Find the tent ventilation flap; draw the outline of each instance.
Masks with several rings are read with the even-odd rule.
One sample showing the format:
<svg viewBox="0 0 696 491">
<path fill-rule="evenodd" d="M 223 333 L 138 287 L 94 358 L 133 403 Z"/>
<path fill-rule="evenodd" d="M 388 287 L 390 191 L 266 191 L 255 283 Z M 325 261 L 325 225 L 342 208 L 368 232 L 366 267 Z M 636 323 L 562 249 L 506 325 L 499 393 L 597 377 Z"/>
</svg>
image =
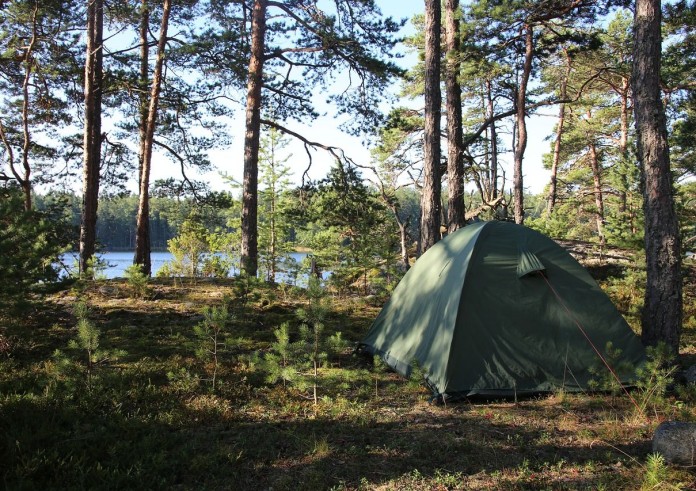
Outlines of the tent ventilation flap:
<svg viewBox="0 0 696 491">
<path fill-rule="evenodd" d="M 525 249 L 520 249 L 520 255 L 517 267 L 517 277 L 521 278 L 532 273 L 545 271 L 545 267 L 539 258 L 533 253 Z"/>
</svg>

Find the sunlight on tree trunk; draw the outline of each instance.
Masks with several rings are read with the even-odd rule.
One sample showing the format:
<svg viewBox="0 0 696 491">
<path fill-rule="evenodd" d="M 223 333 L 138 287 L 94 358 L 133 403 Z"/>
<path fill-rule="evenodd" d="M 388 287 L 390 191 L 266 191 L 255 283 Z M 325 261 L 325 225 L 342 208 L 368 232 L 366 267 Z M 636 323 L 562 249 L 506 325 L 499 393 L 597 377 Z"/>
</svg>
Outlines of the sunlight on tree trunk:
<svg viewBox="0 0 696 491">
<path fill-rule="evenodd" d="M 149 185 L 152 157 L 152 152 L 158 105 L 161 88 L 163 67 L 167 38 L 168 23 L 171 7 L 171 0 L 164 0 L 161 25 L 157 49 L 157 55 L 151 89 L 145 137 L 140 151 L 142 164 L 140 175 L 139 202 L 137 218 L 135 264 L 139 264 L 146 275 L 151 275 L 151 251 L 149 223 Z"/>
<path fill-rule="evenodd" d="M 99 192 L 101 153 L 101 129 L 103 54 L 102 44 L 103 40 L 103 0 L 91 0 L 88 5 L 88 16 L 85 73 L 85 92 L 84 96 L 85 118 L 83 150 L 83 196 L 80 241 L 79 270 L 81 275 L 87 272 L 89 263 L 95 252 L 97 215 Z"/>
<path fill-rule="evenodd" d="M 447 225 L 448 233 L 452 233 L 465 225 L 464 192 L 464 179 L 462 121 L 462 108 L 461 87 L 458 79 L 460 70 L 460 51 L 458 10 L 460 5 L 458 0 L 446 0 L 445 4 L 446 12 L 446 20 L 445 24 L 447 53 L 446 54 L 446 103 L 448 158 L 447 164 L 448 190 L 448 206 Z"/>
<path fill-rule="evenodd" d="M 524 210 L 523 161 L 527 143 L 526 112 L 526 104 L 527 88 L 532 68 L 534 33 L 532 25 L 529 24 L 524 27 L 525 33 L 525 44 L 524 63 L 516 99 L 516 122 L 517 136 L 515 145 L 514 158 L 513 192 L 514 198 L 514 215 L 515 223 L 519 224 L 523 224 L 524 220 Z"/>
<path fill-rule="evenodd" d="M 258 168 L 260 141 L 260 130 L 261 96 L 264 58 L 267 0 L 255 0 L 252 16 L 251 57 L 249 61 L 246 106 L 246 128 L 244 148 L 243 204 L 241 222 L 242 237 L 241 252 L 241 266 L 244 274 L 255 277 L 258 273 Z"/>
<path fill-rule="evenodd" d="M 441 105 L 440 82 L 440 49 L 441 9 L 439 0 L 426 0 L 425 27 L 425 95 L 424 174 L 421 202 L 421 238 L 419 246 L 419 254 L 424 253 L 438 241 L 440 236 L 440 211 L 441 181 L 439 169 L 440 163 L 440 127 Z"/>
<path fill-rule="evenodd" d="M 680 248 L 678 226 L 674 205 L 665 115 L 660 96 L 661 34 L 661 2 L 657 0 L 637 0 L 634 19 L 634 55 L 633 78 L 634 110 L 636 123 L 638 156 L 642 165 L 645 224 L 645 240 L 647 280 L 642 320 L 642 340 L 645 345 L 655 345 L 661 341 L 665 342 L 674 353 L 678 353 L 682 322 L 682 288 Z"/>
</svg>

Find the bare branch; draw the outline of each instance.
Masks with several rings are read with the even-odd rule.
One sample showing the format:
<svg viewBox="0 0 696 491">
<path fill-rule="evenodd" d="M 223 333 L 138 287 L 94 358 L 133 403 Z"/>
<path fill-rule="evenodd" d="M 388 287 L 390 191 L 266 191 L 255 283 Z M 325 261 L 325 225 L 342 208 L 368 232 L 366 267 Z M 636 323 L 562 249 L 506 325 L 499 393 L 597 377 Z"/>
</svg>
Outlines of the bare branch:
<svg viewBox="0 0 696 491">
<path fill-rule="evenodd" d="M 344 150 L 339 147 L 324 144 L 314 141 L 308 139 L 302 135 L 285 127 L 274 121 L 265 119 L 261 119 L 261 123 L 267 126 L 277 129 L 283 133 L 294 137 L 303 142 L 309 161 L 309 165 L 302 175 L 302 185 L 304 186 L 305 181 L 312 164 L 312 157 L 309 148 L 322 149 L 328 152 L 338 161 L 343 161 L 349 163 L 351 166 L 356 164 L 345 154 Z"/>
</svg>

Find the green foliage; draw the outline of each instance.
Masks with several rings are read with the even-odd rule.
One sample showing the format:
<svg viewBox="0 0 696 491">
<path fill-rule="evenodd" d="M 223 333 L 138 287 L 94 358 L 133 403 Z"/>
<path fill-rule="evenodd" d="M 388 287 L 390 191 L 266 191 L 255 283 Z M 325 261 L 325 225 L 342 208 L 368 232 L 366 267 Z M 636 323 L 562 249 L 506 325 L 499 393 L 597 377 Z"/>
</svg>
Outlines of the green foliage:
<svg viewBox="0 0 696 491">
<path fill-rule="evenodd" d="M 28 302 L 32 293 L 39 287 L 58 280 L 58 272 L 55 266 L 59 257 L 70 240 L 65 231 L 73 230 L 66 222 L 59 206 L 51 207 L 44 211 L 24 210 L 21 194 L 14 188 L 1 188 L 0 193 L 0 300 L 0 314 L 7 313 Z"/>
<path fill-rule="evenodd" d="M 281 380 L 285 388 L 288 383 L 293 383 L 299 376 L 297 367 L 293 363 L 301 351 L 302 341 L 292 343 L 290 339 L 289 322 L 284 322 L 278 329 L 274 330 L 274 335 L 276 339 L 272 344 L 269 351 L 265 356 L 263 362 L 263 368 L 267 372 L 266 381 L 273 384 Z"/>
<path fill-rule="evenodd" d="M 640 315 L 644 300 L 644 295 L 646 280 L 646 272 L 644 266 L 639 259 L 634 267 L 627 266 L 624 270 L 623 274 L 619 276 L 613 276 L 602 282 L 602 287 L 617 308 L 624 316 L 635 332 L 640 332 Z"/>
<path fill-rule="evenodd" d="M 332 354 L 339 354 L 348 346 L 339 331 L 328 337 L 324 336 L 324 324 L 330 307 L 320 281 L 311 276 L 306 293 L 308 301 L 307 307 L 298 309 L 297 316 L 301 322 L 296 342 L 291 340 L 290 328 L 287 322 L 274 331 L 275 340 L 264 359 L 263 367 L 267 374 L 266 381 L 272 384 L 282 380 L 284 387 L 291 384 L 301 391 L 311 390 L 311 397 L 315 405 L 319 402 L 318 389 L 321 377 L 320 367 L 326 364 Z"/>
<path fill-rule="evenodd" d="M 101 333 L 99 329 L 90 318 L 91 312 L 89 306 L 83 301 L 78 301 L 74 307 L 73 313 L 77 320 L 77 336 L 68 343 L 68 352 L 56 350 L 53 356 L 55 367 L 54 377 L 58 380 L 62 380 L 67 388 L 77 390 L 74 378 L 83 372 L 86 379 L 86 388 L 92 391 L 95 381 L 95 371 L 100 367 L 116 361 L 126 355 L 125 351 L 117 349 L 107 350 L 100 347 L 100 337 Z"/>
<path fill-rule="evenodd" d="M 589 368 L 589 372 L 594 378 L 589 381 L 589 385 L 590 389 L 595 390 L 607 391 L 614 395 L 619 395 L 624 388 L 620 381 L 634 373 L 636 369 L 631 363 L 621 360 L 622 349 L 614 348 L 612 342 L 607 342 L 603 355 L 606 364 L 599 359 L 595 365 Z"/>
<path fill-rule="evenodd" d="M 282 155 L 289 141 L 277 129 L 271 128 L 268 134 L 262 139 L 259 157 L 260 183 L 263 187 L 259 191 L 259 239 L 258 243 L 259 253 L 259 266 L 269 282 L 274 283 L 276 279 L 276 273 L 280 272 L 292 249 L 292 245 L 289 239 L 292 226 L 291 199 L 289 190 L 291 170 L 287 163 L 292 155 Z"/>
<path fill-rule="evenodd" d="M 410 364 L 408 376 L 408 387 L 414 390 L 421 388 L 425 382 L 425 372 L 420 365 L 416 359 L 413 359 Z"/>
<path fill-rule="evenodd" d="M 79 269 L 79 265 L 76 260 L 71 270 L 71 276 L 77 279 L 97 281 L 106 279 L 105 271 L 108 267 L 108 262 L 96 255 L 94 255 L 87 261 L 87 269 L 80 274 Z"/>
<path fill-rule="evenodd" d="M 132 298 L 144 298 L 148 292 L 148 284 L 149 280 L 148 276 L 143 273 L 141 268 L 139 265 L 133 264 L 125 269 L 124 274 L 129 287 Z"/>
<path fill-rule="evenodd" d="M 203 276 L 217 278 L 225 278 L 229 276 L 231 270 L 235 267 L 239 270 L 239 264 L 235 264 L 235 257 L 239 257 L 239 248 L 241 241 L 239 230 L 232 232 L 226 230 L 218 226 L 214 231 L 208 233 L 206 238 L 208 245 L 209 254 L 206 255 L 203 260 L 202 270 Z"/>
<path fill-rule="evenodd" d="M 207 238 L 208 232 L 204 225 L 194 218 L 188 218 L 182 225 L 180 232 L 178 236 L 168 241 L 168 249 L 174 258 L 168 264 L 167 274 L 174 276 L 184 276 L 192 278 L 199 276 L 204 254 L 209 251 Z"/>
<path fill-rule="evenodd" d="M 168 242 L 168 248 L 173 257 L 171 261 L 164 264 L 157 274 L 159 276 L 167 276 L 196 278 L 202 276 L 221 278 L 228 277 L 233 264 L 232 254 L 234 254 L 237 235 L 218 229 L 212 232 L 208 230 L 202 221 L 200 216 L 194 214 L 182 223 L 179 234 Z"/>
<path fill-rule="evenodd" d="M 200 386 L 200 376 L 193 374 L 185 367 L 181 367 L 177 370 L 172 370 L 167 373 L 167 378 L 171 386 L 177 391 L 188 394 L 193 392 Z"/>
<path fill-rule="evenodd" d="M 243 275 L 236 278 L 233 287 L 235 307 L 243 311 L 250 304 L 259 300 L 261 296 L 261 288 L 259 288 L 262 283 L 262 280 L 248 275 Z"/>
<path fill-rule="evenodd" d="M 363 294 L 370 294 L 371 278 L 384 274 L 384 270 L 395 264 L 398 235 L 395 224 L 375 192 L 366 186 L 357 170 L 350 166 L 337 165 L 332 168 L 326 179 L 321 181 L 311 199 L 309 214 L 312 221 L 312 234 L 308 242 L 321 269 L 329 269 L 333 272 L 330 281 L 332 287 L 341 292 L 356 288 Z"/>
<path fill-rule="evenodd" d="M 640 408 L 641 414 L 646 414 L 650 411 L 656 412 L 666 407 L 667 402 L 665 398 L 668 388 L 673 382 L 673 378 L 677 368 L 674 363 L 674 355 L 670 349 L 666 344 L 661 342 L 656 346 L 646 347 L 647 361 L 643 366 L 636 368 L 637 382 L 636 381 L 637 390 L 637 395 L 636 399 Z"/>
<path fill-rule="evenodd" d="M 212 372 L 210 376 L 211 388 L 214 392 L 216 388 L 216 378 L 220 363 L 220 359 L 224 353 L 228 334 L 227 329 L 231 319 L 226 300 L 221 306 L 213 307 L 206 307 L 202 310 L 203 320 L 196 325 L 193 330 L 198 342 L 196 352 L 196 356 L 204 362 L 208 362 L 212 363 Z"/>
<path fill-rule="evenodd" d="M 663 489 L 667 489 L 666 483 L 669 473 L 669 469 L 662 455 L 655 453 L 653 453 L 648 455 L 645 468 L 645 473 L 641 488 L 642 491 Z"/>
<path fill-rule="evenodd" d="M 313 391 L 313 397 L 315 406 L 318 401 L 317 391 L 319 380 L 319 367 L 328 357 L 325 342 L 322 336 L 324 328 L 324 324 L 328 311 L 328 305 L 326 296 L 320 281 L 316 278 L 310 277 L 307 290 L 308 304 L 307 308 L 298 309 L 297 314 L 302 323 L 300 327 L 300 336 L 304 343 L 306 348 L 305 355 L 307 360 L 311 366 L 311 372 L 309 377 Z"/>
</svg>

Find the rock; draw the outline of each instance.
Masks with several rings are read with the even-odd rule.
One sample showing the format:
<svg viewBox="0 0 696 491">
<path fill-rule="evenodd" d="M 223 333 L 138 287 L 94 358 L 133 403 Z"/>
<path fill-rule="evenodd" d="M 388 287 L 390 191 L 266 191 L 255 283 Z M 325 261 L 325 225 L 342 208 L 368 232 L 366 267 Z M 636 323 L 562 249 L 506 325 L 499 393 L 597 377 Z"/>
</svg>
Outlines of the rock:
<svg viewBox="0 0 696 491">
<path fill-rule="evenodd" d="M 661 454 L 667 463 L 683 466 L 692 466 L 696 465 L 696 423 L 668 421 L 660 424 L 656 430 L 653 439 L 652 452 Z"/>
<path fill-rule="evenodd" d="M 696 365 L 693 365 L 683 372 L 683 378 L 686 383 L 692 383 L 692 384 L 696 383 Z"/>
</svg>

